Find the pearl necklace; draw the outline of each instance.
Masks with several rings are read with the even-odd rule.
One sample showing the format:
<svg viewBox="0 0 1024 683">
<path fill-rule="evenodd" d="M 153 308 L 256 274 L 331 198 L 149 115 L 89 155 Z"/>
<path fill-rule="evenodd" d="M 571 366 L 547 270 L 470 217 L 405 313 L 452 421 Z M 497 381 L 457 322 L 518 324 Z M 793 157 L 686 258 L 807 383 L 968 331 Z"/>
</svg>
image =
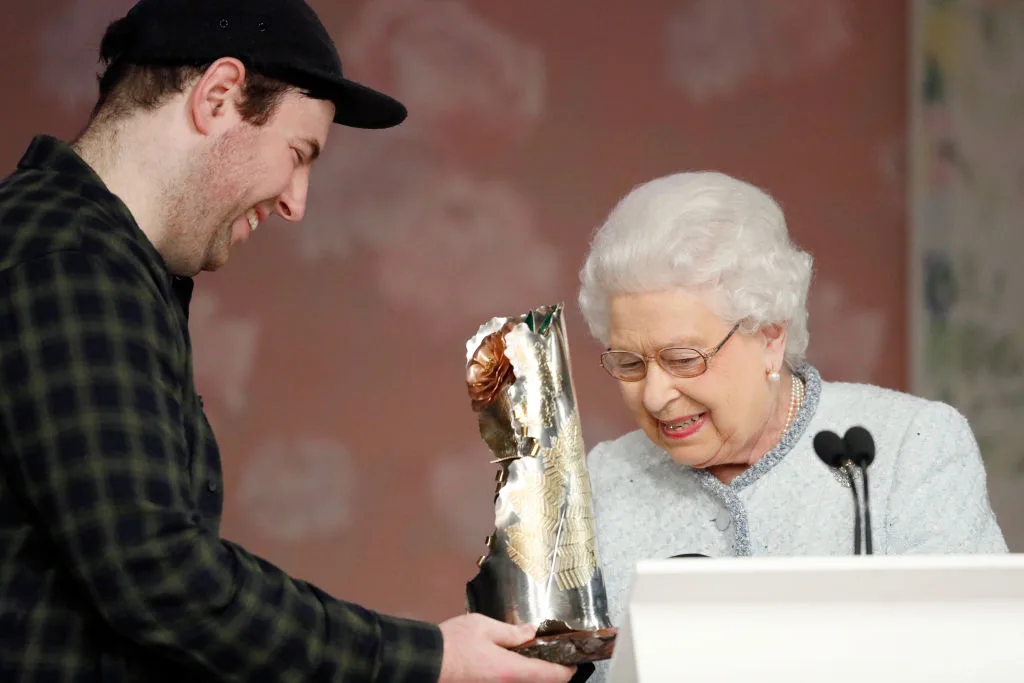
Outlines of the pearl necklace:
<svg viewBox="0 0 1024 683">
<path fill-rule="evenodd" d="M 784 435 L 788 432 L 793 420 L 802 406 L 805 394 L 804 384 L 794 373 L 791 377 L 791 395 L 786 420 L 782 434 Z"/>
</svg>

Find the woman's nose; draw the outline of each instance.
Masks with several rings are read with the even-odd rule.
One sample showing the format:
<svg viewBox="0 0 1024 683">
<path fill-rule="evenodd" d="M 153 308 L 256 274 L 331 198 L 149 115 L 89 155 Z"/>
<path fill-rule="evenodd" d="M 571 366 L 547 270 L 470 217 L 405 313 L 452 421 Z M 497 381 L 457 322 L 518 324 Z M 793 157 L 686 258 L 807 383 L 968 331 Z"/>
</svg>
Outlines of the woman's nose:
<svg viewBox="0 0 1024 683">
<path fill-rule="evenodd" d="M 665 407 L 680 394 L 675 384 L 676 378 L 665 372 L 657 362 L 652 360 L 648 362 L 647 374 L 644 380 L 643 399 L 645 409 L 652 414 L 656 415 L 662 412 Z"/>
</svg>

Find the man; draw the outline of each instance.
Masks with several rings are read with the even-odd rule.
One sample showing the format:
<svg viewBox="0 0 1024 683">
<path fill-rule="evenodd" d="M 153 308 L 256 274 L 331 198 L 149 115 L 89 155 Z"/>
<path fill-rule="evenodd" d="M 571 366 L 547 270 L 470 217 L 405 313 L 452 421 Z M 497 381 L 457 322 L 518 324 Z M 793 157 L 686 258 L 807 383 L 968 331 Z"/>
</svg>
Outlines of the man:
<svg viewBox="0 0 1024 683">
<path fill-rule="evenodd" d="M 186 316 L 194 274 L 224 266 L 231 249 L 274 214 L 292 222 L 303 218 L 310 167 L 326 143 L 331 122 L 360 128 L 387 128 L 405 119 L 401 103 L 343 78 L 336 49 L 313 11 L 300 0 L 141 0 L 124 18 L 109 26 L 100 50 L 107 67 L 100 83 L 100 98 L 85 131 L 71 146 L 44 135 L 33 140 L 14 173 L 0 185 L 0 682 L 113 683 L 175 681 L 567 681 L 573 670 L 515 655 L 507 649 L 532 637 L 533 631 L 472 615 L 456 616 L 439 626 L 381 615 L 327 595 L 218 536 L 222 502 L 219 450 L 194 387 Z"/>
</svg>

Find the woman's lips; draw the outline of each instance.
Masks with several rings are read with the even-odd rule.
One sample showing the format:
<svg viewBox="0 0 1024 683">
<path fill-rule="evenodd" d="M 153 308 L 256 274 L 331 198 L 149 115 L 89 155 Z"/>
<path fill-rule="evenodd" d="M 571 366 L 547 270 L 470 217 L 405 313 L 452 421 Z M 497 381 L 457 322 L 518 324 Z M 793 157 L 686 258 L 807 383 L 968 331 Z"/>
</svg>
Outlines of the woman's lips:
<svg viewBox="0 0 1024 683">
<path fill-rule="evenodd" d="M 675 440 L 680 440 L 688 438 L 700 430 L 707 421 L 707 412 L 696 414 L 669 422 L 659 421 L 659 430 L 666 439 Z"/>
</svg>

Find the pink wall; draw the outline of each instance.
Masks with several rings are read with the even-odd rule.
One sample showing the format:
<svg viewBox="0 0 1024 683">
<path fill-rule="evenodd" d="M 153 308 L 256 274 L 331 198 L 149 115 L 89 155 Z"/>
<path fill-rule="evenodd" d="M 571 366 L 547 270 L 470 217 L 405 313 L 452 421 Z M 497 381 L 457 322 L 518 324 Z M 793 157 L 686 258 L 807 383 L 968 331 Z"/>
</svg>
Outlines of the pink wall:
<svg viewBox="0 0 1024 683">
<path fill-rule="evenodd" d="M 334 593 L 381 609 L 438 620 L 463 608 L 463 588 L 492 524 L 490 468 L 463 385 L 464 343 L 486 319 L 558 300 L 567 301 L 577 387 L 589 444 L 631 427 L 575 308 L 576 275 L 592 228 L 631 185 L 678 169 L 716 169 L 743 177 L 772 191 L 786 209 L 795 238 L 818 259 L 811 299 L 811 356 L 826 378 L 864 380 L 902 389 L 906 384 L 904 167 L 905 5 L 887 0 L 649 0 L 643 3 L 545 2 L 484 3 L 465 0 L 392 0 L 339 4 L 314 0 L 313 5 L 339 40 L 348 71 L 403 98 L 412 109 L 408 126 L 385 134 L 335 130 L 315 177 L 307 223 L 264 228 L 218 275 L 200 277 L 193 315 L 198 381 L 223 448 L 227 477 L 225 534 Z M 0 138 L 0 163 L 9 170 L 35 132 L 73 136 L 91 105 L 96 44 L 105 22 L 131 4 L 125 0 L 38 0 L 6 5 L 0 30 L 4 131 Z"/>
</svg>

